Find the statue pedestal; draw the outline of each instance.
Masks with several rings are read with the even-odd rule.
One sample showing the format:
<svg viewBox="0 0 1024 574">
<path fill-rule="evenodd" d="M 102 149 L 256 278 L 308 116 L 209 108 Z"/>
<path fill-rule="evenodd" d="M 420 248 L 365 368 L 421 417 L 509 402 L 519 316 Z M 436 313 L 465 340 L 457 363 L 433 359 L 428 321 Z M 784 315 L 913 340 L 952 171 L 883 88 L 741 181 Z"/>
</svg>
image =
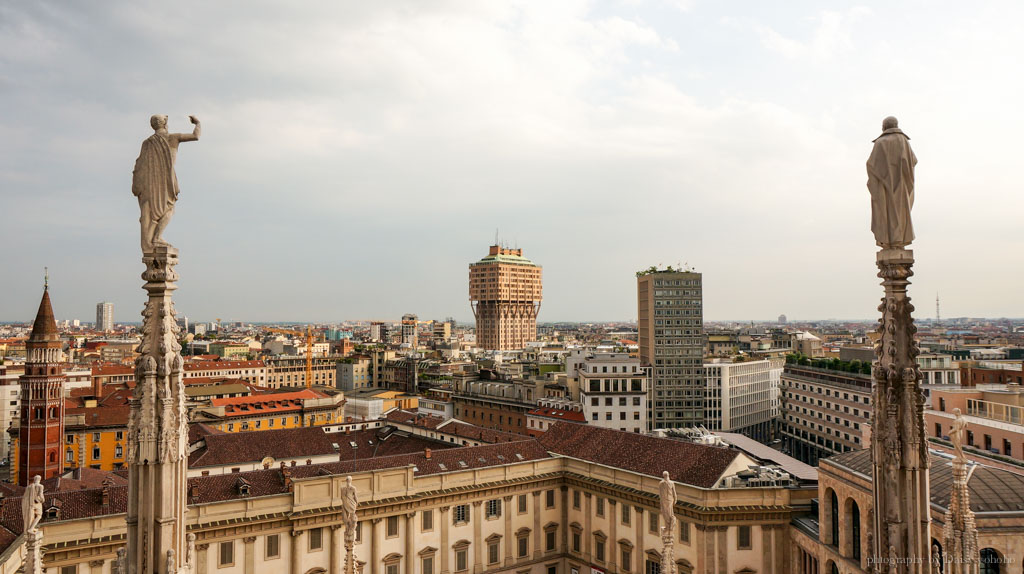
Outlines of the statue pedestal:
<svg viewBox="0 0 1024 574">
<path fill-rule="evenodd" d="M 907 288 L 913 275 L 913 252 L 902 248 L 887 248 L 879 251 L 876 260 L 885 294 L 878 309 L 882 314 L 877 331 L 881 335 L 875 349 L 877 358 L 873 366 L 872 452 L 874 493 L 874 542 L 878 556 L 872 557 L 875 565 L 881 560 L 889 562 L 876 570 L 890 574 L 929 574 L 931 569 L 930 542 L 930 505 L 928 475 L 929 458 L 923 411 L 924 399 L 920 382 L 921 374 L 916 359 L 920 351 L 914 337 L 917 331 L 912 316 L 914 309 L 907 294 Z"/>
<path fill-rule="evenodd" d="M 42 548 L 42 535 L 41 531 L 37 529 L 26 531 L 26 554 L 24 566 L 24 570 L 25 574 L 42 574 L 44 570 L 42 564 L 42 559 L 43 555 Z"/>
</svg>

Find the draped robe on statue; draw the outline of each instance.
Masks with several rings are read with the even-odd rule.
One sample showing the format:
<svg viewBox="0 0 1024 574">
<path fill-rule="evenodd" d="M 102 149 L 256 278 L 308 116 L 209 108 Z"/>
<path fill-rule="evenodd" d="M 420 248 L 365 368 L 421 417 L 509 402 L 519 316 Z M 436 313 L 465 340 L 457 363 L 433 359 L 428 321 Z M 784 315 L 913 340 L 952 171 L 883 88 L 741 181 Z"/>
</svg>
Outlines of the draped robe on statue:
<svg viewBox="0 0 1024 574">
<path fill-rule="evenodd" d="M 872 230 L 878 245 L 886 248 L 906 246 L 914 240 L 914 234 L 911 219 L 911 211 L 914 201 L 914 169 L 917 159 L 909 144 L 909 138 L 898 128 L 888 128 L 876 140 L 867 164 L 869 179 L 867 183 L 871 196 L 872 214 Z"/>
<path fill-rule="evenodd" d="M 173 212 L 173 207 L 179 193 L 179 189 L 173 163 L 172 152 L 166 137 L 159 134 L 153 134 L 143 142 L 133 173 L 132 193 L 139 198 L 143 229 L 149 229 L 168 214 Z M 157 240 L 156 236 L 150 240 Z"/>
</svg>

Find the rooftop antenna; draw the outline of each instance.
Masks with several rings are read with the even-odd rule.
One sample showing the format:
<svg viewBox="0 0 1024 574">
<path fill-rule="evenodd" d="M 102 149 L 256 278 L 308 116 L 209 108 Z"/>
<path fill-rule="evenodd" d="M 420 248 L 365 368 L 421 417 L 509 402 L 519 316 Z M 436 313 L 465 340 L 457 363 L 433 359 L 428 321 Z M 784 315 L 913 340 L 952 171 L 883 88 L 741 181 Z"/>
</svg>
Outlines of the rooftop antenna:
<svg viewBox="0 0 1024 574">
<path fill-rule="evenodd" d="M 939 295 L 937 291 L 936 298 L 936 325 L 939 326 L 941 325 L 940 301 Z"/>
<path fill-rule="evenodd" d="M 498 246 L 499 245 L 499 230 L 500 229 L 496 228 L 495 235 L 494 245 Z"/>
</svg>

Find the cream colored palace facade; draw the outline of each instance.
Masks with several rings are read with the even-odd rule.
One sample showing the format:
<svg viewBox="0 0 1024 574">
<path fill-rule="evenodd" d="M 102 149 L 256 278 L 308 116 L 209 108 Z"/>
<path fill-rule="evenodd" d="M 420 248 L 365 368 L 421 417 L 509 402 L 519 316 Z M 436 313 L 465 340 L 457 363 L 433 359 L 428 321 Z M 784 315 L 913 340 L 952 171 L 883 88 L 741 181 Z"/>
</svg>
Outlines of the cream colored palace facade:
<svg viewBox="0 0 1024 574">
<path fill-rule="evenodd" d="M 364 573 L 403 574 L 514 573 L 548 574 L 637 573 L 660 572 L 661 546 L 656 477 L 540 449 L 536 441 L 453 449 L 415 455 L 407 466 L 374 469 L 353 467 L 351 474 L 359 493 L 359 534 L 354 551 Z M 189 531 L 197 535 L 198 574 L 287 573 L 341 573 L 344 555 L 340 492 L 347 473 L 326 474 L 349 464 L 365 467 L 390 466 L 386 458 L 361 461 L 292 467 L 282 483 L 279 469 L 190 480 Z M 677 483 L 679 529 L 674 551 L 680 574 L 783 574 L 788 572 L 789 524 L 794 512 L 808 512 L 814 488 L 724 486 L 754 462 L 740 452 L 708 488 Z M 125 536 L 124 512 L 67 520 L 54 516 L 49 496 L 43 528 L 46 574 L 107 574 Z M 7 548 L 4 573 L 21 564 L 17 542 Z M 443 456 L 453 468 L 446 472 L 423 473 L 419 466 L 435 465 Z M 462 467 L 453 460 L 492 461 L 497 457 L 506 463 Z M 225 497 L 238 492 L 232 499 L 203 503 L 204 496 Z M 261 496 L 260 489 L 285 491 Z"/>
</svg>

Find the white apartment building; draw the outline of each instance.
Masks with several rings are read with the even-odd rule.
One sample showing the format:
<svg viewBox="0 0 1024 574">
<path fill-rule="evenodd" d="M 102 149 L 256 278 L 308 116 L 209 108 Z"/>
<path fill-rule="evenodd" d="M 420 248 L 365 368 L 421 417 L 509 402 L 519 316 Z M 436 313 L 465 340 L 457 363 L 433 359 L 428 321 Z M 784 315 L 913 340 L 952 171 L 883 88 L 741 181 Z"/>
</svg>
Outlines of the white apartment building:
<svg viewBox="0 0 1024 574">
<path fill-rule="evenodd" d="M 722 362 L 704 364 L 706 386 L 705 407 L 705 425 L 709 430 L 739 433 L 762 442 L 767 442 L 774 437 L 772 429 L 774 422 L 779 415 L 779 385 L 784 363 L 779 360 L 761 360 L 735 363 Z"/>
<path fill-rule="evenodd" d="M 644 434 L 650 430 L 648 415 L 648 393 L 650 385 L 650 367 L 642 366 L 639 358 L 630 357 L 628 353 L 596 353 L 585 356 L 577 369 L 580 386 L 580 399 L 587 424 L 600 427 Z"/>
<path fill-rule="evenodd" d="M 922 384 L 927 386 L 930 385 L 960 385 L 960 371 L 957 365 L 953 361 L 953 356 L 945 354 L 923 354 L 916 357 L 922 374 Z"/>
</svg>

